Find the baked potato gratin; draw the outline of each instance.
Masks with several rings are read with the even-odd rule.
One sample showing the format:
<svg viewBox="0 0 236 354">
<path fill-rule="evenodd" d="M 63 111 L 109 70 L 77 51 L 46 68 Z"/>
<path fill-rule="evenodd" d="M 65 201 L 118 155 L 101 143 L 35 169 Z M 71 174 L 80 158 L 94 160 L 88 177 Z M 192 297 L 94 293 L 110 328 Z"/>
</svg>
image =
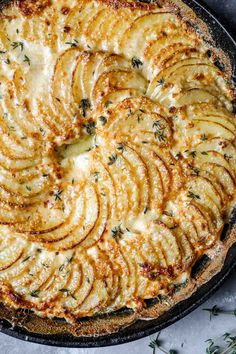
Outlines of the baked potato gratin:
<svg viewBox="0 0 236 354">
<path fill-rule="evenodd" d="M 221 232 L 234 203 L 236 174 L 235 118 L 233 112 L 234 93 L 225 65 L 220 62 L 190 21 L 184 17 L 178 4 L 174 1 L 81 0 L 24 0 L 12 2 L 2 10 L 0 21 L 0 282 L 0 300 L 8 308 L 31 310 L 40 317 L 61 318 L 72 324 L 81 318 L 110 313 L 126 308 L 131 312 L 131 319 L 156 317 L 183 297 L 175 295 L 184 291 L 184 297 L 189 296 L 199 284 L 213 275 L 217 262 L 222 266 L 226 252 L 233 241 L 221 241 Z M 201 281 L 192 276 L 192 268 L 203 255 L 215 265 Z"/>
</svg>

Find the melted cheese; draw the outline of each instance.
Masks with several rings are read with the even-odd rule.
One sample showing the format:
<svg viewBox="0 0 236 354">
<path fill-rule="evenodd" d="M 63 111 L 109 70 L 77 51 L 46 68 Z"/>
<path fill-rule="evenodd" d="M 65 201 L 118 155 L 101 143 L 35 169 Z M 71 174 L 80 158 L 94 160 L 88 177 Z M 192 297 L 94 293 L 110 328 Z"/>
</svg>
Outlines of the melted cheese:
<svg viewBox="0 0 236 354">
<path fill-rule="evenodd" d="M 199 256 L 210 249 L 219 249 L 221 231 L 235 195 L 236 170 L 235 119 L 232 113 L 233 95 L 224 75 L 213 63 L 207 54 L 205 45 L 171 7 L 158 8 L 139 3 L 133 10 L 128 3 L 115 9 L 102 1 L 88 0 L 66 1 L 54 1 L 40 12 L 27 17 L 15 6 L 5 9 L 0 21 L 0 204 L 0 283 L 1 299 L 6 305 L 30 308 L 40 315 L 64 317 L 68 320 L 129 307 L 140 311 L 145 299 L 173 293 L 173 285 L 189 281 L 192 266 Z"/>
</svg>

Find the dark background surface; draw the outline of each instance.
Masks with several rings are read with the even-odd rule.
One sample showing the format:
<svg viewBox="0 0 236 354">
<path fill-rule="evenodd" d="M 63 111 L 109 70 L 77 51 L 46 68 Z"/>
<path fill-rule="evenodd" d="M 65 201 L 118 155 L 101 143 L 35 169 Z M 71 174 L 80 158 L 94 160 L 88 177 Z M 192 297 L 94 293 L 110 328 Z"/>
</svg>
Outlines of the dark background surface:
<svg viewBox="0 0 236 354">
<path fill-rule="evenodd" d="M 227 27 L 230 28 L 232 33 L 236 36 L 236 0 L 202 0 L 204 1 L 199 0 L 199 3 L 207 4 L 211 9 L 213 9 L 216 14 L 218 14 L 218 17 L 223 20 Z"/>
</svg>

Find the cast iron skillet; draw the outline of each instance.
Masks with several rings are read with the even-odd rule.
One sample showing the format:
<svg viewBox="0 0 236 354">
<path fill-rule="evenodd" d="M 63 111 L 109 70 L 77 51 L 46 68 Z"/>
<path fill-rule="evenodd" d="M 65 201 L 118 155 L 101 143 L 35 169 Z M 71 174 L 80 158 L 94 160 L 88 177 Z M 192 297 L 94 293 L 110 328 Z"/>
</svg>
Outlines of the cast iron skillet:
<svg viewBox="0 0 236 354">
<path fill-rule="evenodd" d="M 139 339 L 157 332 L 179 320 L 194 310 L 211 296 L 222 284 L 236 265 L 236 242 L 230 249 L 228 253 L 222 270 L 208 282 L 200 287 L 191 297 L 179 303 L 157 319 L 148 321 L 140 320 L 125 329 L 110 335 L 95 337 L 74 337 L 68 334 L 52 335 L 42 335 L 28 332 L 21 328 L 16 327 L 14 328 L 6 321 L 1 321 L 2 332 L 13 337 L 23 340 L 41 344 L 62 347 L 86 348 L 93 347 L 99 347 L 115 345 L 125 343 Z M 194 10 L 198 17 L 206 23 L 215 42 L 217 47 L 221 48 L 228 56 L 230 59 L 233 70 L 233 78 L 235 81 L 236 57 L 236 43 L 231 34 L 217 18 L 207 7 L 203 6 L 194 0 L 183 0 L 188 6 Z M 235 207 L 230 223 L 225 226 L 222 235 L 223 238 L 227 236 L 227 232 L 236 224 L 236 209 Z M 0 0 L 0 5 L 5 1 Z"/>
</svg>

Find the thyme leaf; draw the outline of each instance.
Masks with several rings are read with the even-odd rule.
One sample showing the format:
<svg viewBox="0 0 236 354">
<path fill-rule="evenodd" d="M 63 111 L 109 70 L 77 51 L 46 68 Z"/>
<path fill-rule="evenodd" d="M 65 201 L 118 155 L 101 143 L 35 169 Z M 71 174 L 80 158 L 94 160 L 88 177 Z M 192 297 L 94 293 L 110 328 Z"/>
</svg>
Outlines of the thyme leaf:
<svg viewBox="0 0 236 354">
<path fill-rule="evenodd" d="M 109 166 L 113 165 L 116 161 L 118 157 L 117 154 L 112 154 L 112 155 L 108 157 L 108 164 Z"/>
<path fill-rule="evenodd" d="M 193 157 L 194 159 L 196 156 L 196 151 L 191 151 L 190 153 L 189 151 L 189 156 Z"/>
<path fill-rule="evenodd" d="M 63 192 L 63 190 L 57 190 L 55 194 L 54 193 L 55 199 L 55 201 L 60 200 L 58 201 L 62 201 L 61 196 L 61 195 Z"/>
<path fill-rule="evenodd" d="M 17 42 L 13 42 L 11 45 L 11 46 L 13 49 L 14 50 L 18 48 L 20 48 L 21 51 L 23 51 L 24 47 L 24 43 L 19 41 L 20 42 L 15 41 Z"/>
<path fill-rule="evenodd" d="M 31 63 L 31 62 L 28 56 L 26 55 L 24 55 L 24 59 L 23 62 L 27 63 L 30 67 Z"/>
<path fill-rule="evenodd" d="M 114 227 L 111 231 L 112 236 L 115 240 L 116 239 L 122 236 L 124 232 L 123 231 L 121 228 L 120 224 L 119 226 Z"/>
<path fill-rule="evenodd" d="M 31 292 L 30 295 L 32 297 L 38 298 L 39 296 L 40 290 L 35 290 Z"/>
<path fill-rule="evenodd" d="M 153 124 L 154 134 L 155 138 L 160 142 L 165 141 L 166 139 L 165 130 L 165 126 L 160 122 L 162 121 L 155 121 Z"/>
<path fill-rule="evenodd" d="M 71 41 L 65 42 L 65 44 L 71 46 L 69 47 L 73 48 L 77 47 L 79 42 L 77 41 L 79 40 L 74 39 Z"/>
<path fill-rule="evenodd" d="M 124 152 L 125 151 L 125 147 L 123 143 L 119 143 L 117 147 L 117 150 L 121 151 L 119 152 Z"/>
<path fill-rule="evenodd" d="M 206 343 L 208 343 L 208 347 L 206 349 L 206 354 L 217 354 L 220 348 L 219 347 L 218 345 L 217 347 L 212 339 L 208 339 L 207 341 L 206 339 Z"/>
<path fill-rule="evenodd" d="M 89 99 L 88 98 L 84 98 L 83 100 L 82 98 L 79 104 L 79 108 L 81 111 L 83 117 L 85 118 L 86 116 L 87 110 L 91 108 L 91 104 Z"/>
<path fill-rule="evenodd" d="M 161 332 L 159 332 L 156 337 L 155 339 L 151 339 L 150 344 L 149 342 L 149 347 L 153 349 L 153 354 L 157 353 L 156 352 L 156 349 L 160 349 L 158 350 L 166 354 L 176 354 L 178 353 L 174 350 L 173 349 L 167 350 L 161 346 L 161 341 L 160 343 L 159 337 Z"/>
<path fill-rule="evenodd" d="M 193 200 L 193 199 L 197 199 L 195 200 L 200 199 L 201 199 L 199 195 L 196 194 L 191 191 L 189 191 L 187 197 Z"/>
<path fill-rule="evenodd" d="M 107 122 L 107 118 L 103 116 L 101 116 L 98 118 L 102 125 L 103 127 Z"/>
<path fill-rule="evenodd" d="M 216 305 L 215 305 L 211 308 L 204 308 L 203 311 L 205 311 L 209 312 L 210 316 L 210 319 L 215 316 L 219 316 L 220 314 L 231 315 L 236 316 L 236 307 L 234 310 L 228 311 L 220 308 Z"/>
<path fill-rule="evenodd" d="M 163 86 L 165 82 L 165 79 L 162 77 L 161 79 L 157 81 L 157 85 L 155 86 Z"/>
<path fill-rule="evenodd" d="M 202 134 L 201 136 L 201 140 L 204 141 L 208 140 L 208 136 L 207 138 L 206 134 Z"/>
<path fill-rule="evenodd" d="M 133 57 L 131 61 L 133 68 L 135 68 L 139 69 L 143 64 L 143 63 L 139 58 L 135 57 Z"/>
</svg>

